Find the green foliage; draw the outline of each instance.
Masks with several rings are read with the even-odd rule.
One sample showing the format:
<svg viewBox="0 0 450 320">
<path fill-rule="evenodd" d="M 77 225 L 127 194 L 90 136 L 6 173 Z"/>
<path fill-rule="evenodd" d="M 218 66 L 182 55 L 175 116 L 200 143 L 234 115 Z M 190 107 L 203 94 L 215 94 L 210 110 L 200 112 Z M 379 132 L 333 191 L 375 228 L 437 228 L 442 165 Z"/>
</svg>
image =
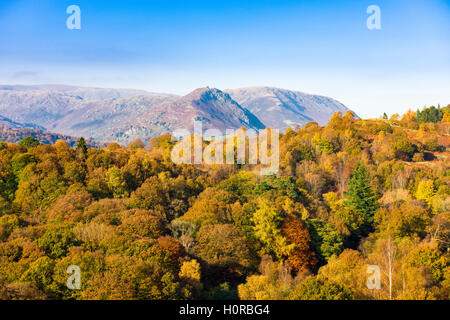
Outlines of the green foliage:
<svg viewBox="0 0 450 320">
<path fill-rule="evenodd" d="M 349 300 L 353 299 L 353 294 L 350 289 L 338 284 L 327 281 L 320 280 L 315 277 L 308 277 L 296 288 L 292 294 L 291 298 L 295 300 Z"/>
<path fill-rule="evenodd" d="M 109 169 L 106 174 L 106 180 L 108 187 L 115 198 L 120 198 L 129 196 L 128 195 L 128 188 L 124 177 L 120 169 L 115 166 L 114 166 L 110 168 Z"/>
<path fill-rule="evenodd" d="M 282 196 L 287 196 L 293 200 L 297 201 L 301 200 L 302 194 L 290 177 L 280 178 L 272 175 L 267 177 L 257 185 L 254 189 L 254 194 L 257 196 L 265 196 L 270 199 L 274 199 L 278 198 Z"/>
<path fill-rule="evenodd" d="M 31 263 L 27 271 L 22 275 L 21 280 L 24 281 L 28 281 L 34 284 L 41 289 L 45 289 L 49 287 L 52 283 L 52 279 L 54 270 L 55 262 L 51 258 L 47 257 L 42 257 Z"/>
<path fill-rule="evenodd" d="M 430 122 L 436 123 L 441 121 L 443 117 L 444 113 L 440 108 L 437 108 L 433 106 L 432 106 L 428 108 L 424 108 L 422 111 L 418 110 L 417 109 L 416 115 L 416 119 L 419 124 L 421 123 L 425 123 Z"/>
<path fill-rule="evenodd" d="M 44 250 L 48 256 L 54 259 L 64 257 L 68 252 L 70 247 L 77 243 L 74 236 L 73 232 L 69 228 L 65 227 L 56 227 L 49 228 L 37 242 Z"/>
<path fill-rule="evenodd" d="M 84 159 L 86 158 L 88 151 L 88 149 L 86 141 L 83 137 L 80 137 L 76 145 L 75 150 L 78 156 Z"/>
<path fill-rule="evenodd" d="M 314 144 L 318 146 L 322 152 L 327 153 L 329 154 L 334 152 L 335 151 L 335 147 L 334 146 L 330 140 L 323 136 L 316 135 L 313 139 Z"/>
<path fill-rule="evenodd" d="M 338 255 L 342 252 L 343 248 L 343 240 L 341 235 L 336 231 L 332 225 L 321 220 L 315 219 L 311 219 L 308 223 L 308 229 L 311 236 L 311 246 L 314 252 L 318 255 L 320 262 L 324 264 L 334 255 Z"/>
<path fill-rule="evenodd" d="M 230 287 L 231 286 L 227 283 L 223 283 L 219 285 L 219 286 L 211 288 L 211 289 L 205 292 L 203 296 L 201 296 L 201 299 L 210 300 L 236 300 L 238 297 L 237 290 Z"/>
<path fill-rule="evenodd" d="M 15 229 L 19 227 L 24 224 L 20 221 L 20 220 L 17 215 L 4 215 L 0 217 L 0 240 L 5 241 L 6 241 L 9 236 Z"/>
<path fill-rule="evenodd" d="M 251 194 L 255 187 L 256 183 L 256 178 L 254 174 L 246 171 L 242 171 L 235 175 L 233 175 L 227 179 L 221 182 L 218 187 L 230 193 L 235 195 L 244 201 L 246 201 L 248 196 Z"/>
<path fill-rule="evenodd" d="M 366 223 L 369 227 L 373 222 L 373 217 L 376 210 L 378 206 L 376 196 L 373 190 L 365 167 L 362 163 L 358 163 L 352 174 L 351 178 L 348 185 L 348 192 L 346 192 L 346 204 L 351 207 L 353 207 L 363 216 Z"/>
<path fill-rule="evenodd" d="M 436 140 L 437 139 L 429 139 L 425 142 L 424 147 L 424 149 L 428 151 L 435 152 L 441 152 L 445 151 L 445 147 L 439 144 Z"/>
<path fill-rule="evenodd" d="M 393 149 L 394 149 L 395 158 L 400 160 L 407 161 L 411 161 L 414 155 L 417 151 L 418 149 L 416 145 L 407 140 L 402 139 L 395 142 Z"/>
<path fill-rule="evenodd" d="M 38 146 L 41 143 L 38 140 L 31 136 L 24 138 L 20 143 L 19 141 L 19 145 L 25 148 L 30 148 Z"/>
</svg>

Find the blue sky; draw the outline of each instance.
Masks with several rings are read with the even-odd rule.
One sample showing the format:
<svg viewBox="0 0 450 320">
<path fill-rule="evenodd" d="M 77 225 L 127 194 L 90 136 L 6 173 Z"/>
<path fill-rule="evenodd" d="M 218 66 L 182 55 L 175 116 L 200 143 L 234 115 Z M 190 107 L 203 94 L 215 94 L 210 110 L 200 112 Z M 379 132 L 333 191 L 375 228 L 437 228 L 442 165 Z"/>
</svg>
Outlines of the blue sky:
<svg viewBox="0 0 450 320">
<path fill-rule="evenodd" d="M 285 0 L 255 1 L 135 0 L 121 1 L 93 0 L 39 0 L 0 0 L 0 84 L 27 84 L 50 83 L 103 87 L 137 88 L 157 92 L 185 94 L 198 87 L 209 86 L 223 89 L 250 86 L 273 86 L 330 96 L 342 102 L 363 117 L 376 117 L 383 113 L 405 112 L 409 108 L 417 108 L 425 105 L 450 103 L 450 0 L 292 1 Z M 81 7 L 82 30 L 67 30 L 66 25 L 66 8 L 73 4 Z M 367 30 L 367 7 L 374 4 L 381 8 L 381 30 Z"/>
</svg>

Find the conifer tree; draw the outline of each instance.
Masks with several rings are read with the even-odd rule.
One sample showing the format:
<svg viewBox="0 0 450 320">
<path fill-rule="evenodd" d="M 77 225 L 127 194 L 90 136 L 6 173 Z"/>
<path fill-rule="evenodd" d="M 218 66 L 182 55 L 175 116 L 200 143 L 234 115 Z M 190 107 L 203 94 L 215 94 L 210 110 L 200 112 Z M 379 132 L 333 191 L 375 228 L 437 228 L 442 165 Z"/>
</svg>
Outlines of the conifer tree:
<svg viewBox="0 0 450 320">
<path fill-rule="evenodd" d="M 85 159 L 87 155 L 87 145 L 86 141 L 82 136 L 77 142 L 76 147 L 76 151 L 77 155 Z"/>
<path fill-rule="evenodd" d="M 346 197 L 346 205 L 355 208 L 364 218 L 367 225 L 372 225 L 373 221 L 373 217 L 375 212 L 377 208 L 377 199 L 375 194 L 371 186 L 370 181 L 368 177 L 366 167 L 359 161 L 352 174 L 352 176 L 349 182 L 348 191 L 345 193 Z"/>
</svg>

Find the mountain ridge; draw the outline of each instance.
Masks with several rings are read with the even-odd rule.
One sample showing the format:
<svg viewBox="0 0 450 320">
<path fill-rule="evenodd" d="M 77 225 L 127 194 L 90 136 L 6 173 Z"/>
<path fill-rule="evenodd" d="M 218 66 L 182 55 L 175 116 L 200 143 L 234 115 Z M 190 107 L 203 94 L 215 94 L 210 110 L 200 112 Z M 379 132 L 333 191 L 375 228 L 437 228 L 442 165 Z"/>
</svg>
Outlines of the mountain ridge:
<svg viewBox="0 0 450 320">
<path fill-rule="evenodd" d="M 225 90 L 231 97 L 258 117 L 263 122 L 268 126 L 284 130 L 290 127 L 301 126 L 310 121 L 318 122 L 321 125 L 325 125 L 334 113 L 339 111 L 343 113 L 351 110 L 337 100 L 325 96 L 309 94 L 304 92 L 264 86 L 257 86 Z M 356 117 L 358 116 L 352 111 Z"/>
<path fill-rule="evenodd" d="M 285 89 L 262 86 L 223 90 L 206 87 L 196 89 L 183 96 L 153 93 L 142 90 L 126 89 L 93 88 L 62 85 L 0 85 L 0 115 L 19 125 L 25 123 L 37 128 L 72 136 L 82 136 L 101 142 L 115 142 L 126 144 L 138 138 L 145 142 L 155 136 L 170 133 L 179 128 L 192 129 L 194 120 L 202 121 L 204 130 L 215 128 L 219 130 L 244 128 L 257 130 L 267 127 L 277 128 L 283 131 L 287 128 L 313 121 L 324 125 L 335 111 L 345 112 L 349 109 L 335 99 Z"/>
</svg>

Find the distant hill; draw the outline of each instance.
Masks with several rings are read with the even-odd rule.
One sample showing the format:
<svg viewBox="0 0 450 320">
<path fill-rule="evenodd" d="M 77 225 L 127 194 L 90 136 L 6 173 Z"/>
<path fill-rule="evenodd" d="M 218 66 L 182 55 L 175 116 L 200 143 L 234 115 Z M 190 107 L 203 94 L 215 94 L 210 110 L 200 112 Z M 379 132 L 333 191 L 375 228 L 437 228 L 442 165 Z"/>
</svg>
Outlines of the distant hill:
<svg viewBox="0 0 450 320">
<path fill-rule="evenodd" d="M 114 99 L 142 95 L 162 95 L 162 94 L 148 92 L 143 90 L 129 89 L 101 88 L 96 88 L 61 85 L 53 85 L 0 85 L 0 90 L 11 91 L 46 91 L 63 93 L 70 96 L 79 97 L 85 100 L 97 100 Z M 163 94 L 168 95 L 170 94 Z"/>
<path fill-rule="evenodd" d="M 59 140 L 63 140 L 73 147 L 75 146 L 79 138 L 53 133 L 46 131 L 38 129 L 22 128 L 16 129 L 5 126 L 0 124 L 0 142 L 2 141 L 10 143 L 18 143 L 27 137 L 32 136 L 44 144 L 53 144 Z M 101 148 L 106 146 L 107 144 L 103 143 L 99 143 L 89 139 L 87 139 L 87 145 L 92 148 Z"/>
<path fill-rule="evenodd" d="M 349 109 L 341 103 L 331 98 L 322 96 L 308 94 L 300 92 L 270 87 L 250 87 L 230 90 L 226 90 L 234 100 L 250 111 L 269 127 L 278 128 L 283 131 L 289 127 L 301 126 L 310 121 L 318 122 L 321 125 L 325 125 L 334 113 L 338 111 L 344 113 Z"/>
<path fill-rule="evenodd" d="M 142 130 L 134 132 L 132 128 L 138 128 L 140 119 L 146 115 L 150 110 L 154 109 L 163 104 L 176 100 L 176 97 L 168 96 L 136 96 L 125 98 L 100 100 L 94 101 L 86 101 L 74 107 L 63 117 L 48 126 L 49 130 L 75 136 L 79 136 L 90 137 L 98 141 L 108 142 L 113 141 L 126 144 L 138 138 L 144 141 L 154 136 L 150 130 L 147 132 Z"/>
<path fill-rule="evenodd" d="M 26 124 L 22 123 L 16 122 L 8 118 L 4 117 L 0 115 L 0 125 L 3 126 L 13 129 L 29 128 L 45 130 L 44 128 L 34 124 L 24 123 Z"/>
<path fill-rule="evenodd" d="M 267 126 L 284 130 L 290 126 L 302 125 L 313 120 L 324 125 L 336 111 L 344 112 L 349 109 L 334 99 L 281 89 L 266 87 L 254 87 L 223 91 L 212 88 L 200 88 L 183 97 L 167 94 L 158 94 L 140 90 L 90 88 L 59 85 L 35 85 L 31 86 L 9 85 L 0 85 L 0 115 L 5 118 L 2 124 L 10 128 L 34 128 L 71 136 L 81 136 L 101 142 L 117 142 L 125 145 L 138 138 L 145 142 L 158 135 L 170 133 L 179 128 L 192 129 L 193 119 L 202 120 L 204 130 L 211 128 L 219 129 L 225 133 L 225 129 L 236 129 L 242 127 L 254 129 L 261 129 Z"/>
</svg>

